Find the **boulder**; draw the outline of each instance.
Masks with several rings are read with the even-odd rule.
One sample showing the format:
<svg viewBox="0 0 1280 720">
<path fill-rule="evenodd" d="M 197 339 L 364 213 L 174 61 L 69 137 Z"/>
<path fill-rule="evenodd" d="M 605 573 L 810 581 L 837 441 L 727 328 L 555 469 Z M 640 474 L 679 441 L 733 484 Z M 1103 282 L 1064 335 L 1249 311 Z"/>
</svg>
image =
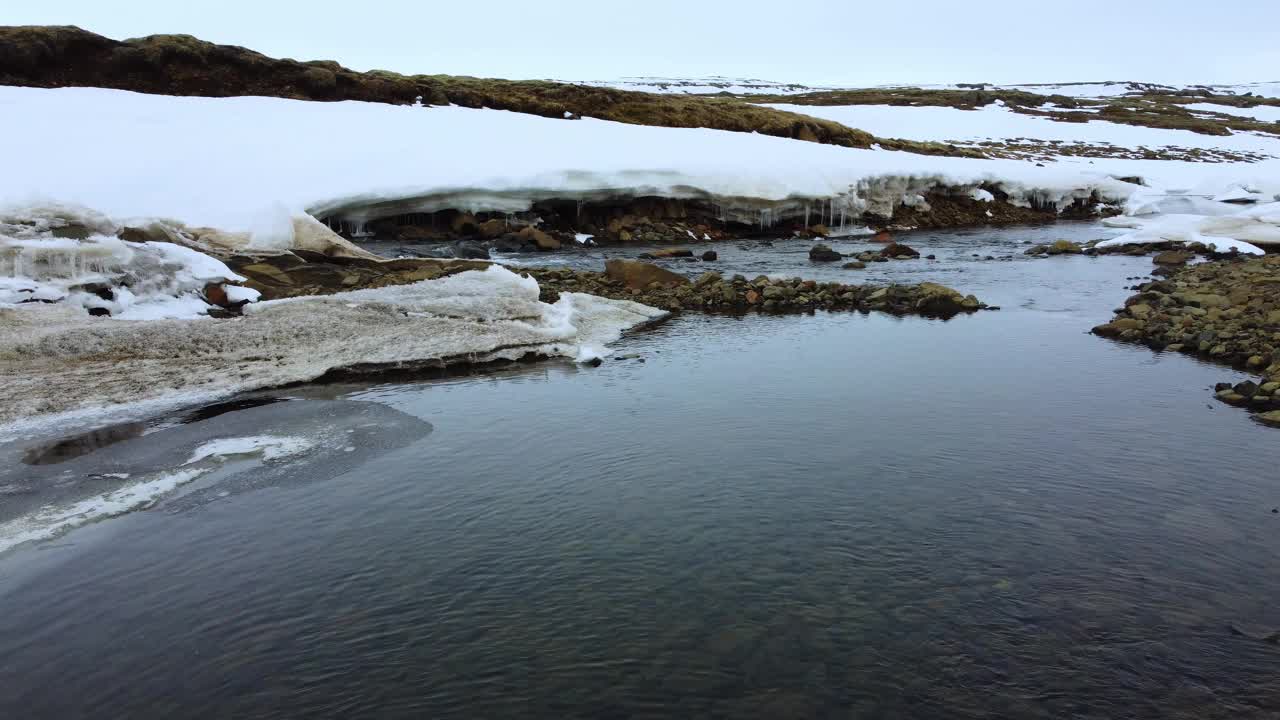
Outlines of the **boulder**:
<svg viewBox="0 0 1280 720">
<path fill-rule="evenodd" d="M 1048 246 L 1045 252 L 1050 255 L 1073 254 L 1080 254 L 1083 250 L 1082 246 L 1067 240 L 1058 240 Z"/>
<path fill-rule="evenodd" d="M 495 218 L 481 223 L 478 227 L 478 234 L 483 238 L 491 240 L 506 234 L 509 229 L 508 225 L 504 220 Z"/>
<path fill-rule="evenodd" d="M 540 250 L 557 250 L 562 246 L 559 240 L 545 232 L 531 226 L 527 226 L 515 234 L 516 237 L 527 243 L 533 244 Z"/>
<path fill-rule="evenodd" d="M 649 255 L 653 258 L 666 258 L 689 257 L 693 257 L 694 253 L 690 250 L 686 248 L 665 248 L 654 251 Z"/>
<path fill-rule="evenodd" d="M 829 228 L 825 225 L 821 224 L 817 224 L 808 228 L 809 232 L 815 236 L 827 238 L 830 232 Z"/>
<path fill-rule="evenodd" d="M 918 258 L 919 254 L 916 250 L 904 244 L 891 242 L 880 250 L 880 255 L 887 258 Z"/>
<path fill-rule="evenodd" d="M 1192 253 L 1184 251 L 1170 250 L 1158 254 L 1153 257 L 1153 263 L 1157 265 L 1173 266 L 1184 265 L 1194 257 Z"/>
<path fill-rule="evenodd" d="M 866 269 L 866 264 L 861 261 L 854 261 L 846 263 L 842 266 L 845 269 Z"/>
<path fill-rule="evenodd" d="M 925 282 L 918 285 L 919 296 L 915 304 L 917 310 L 925 314 L 952 315 L 966 309 L 976 309 L 977 298 L 973 300 L 975 306 L 971 308 L 965 306 L 966 297 L 954 289 L 937 283 Z"/>
<path fill-rule="evenodd" d="M 809 260 L 817 262 L 828 262 L 841 260 L 843 256 L 839 253 L 834 251 L 828 246 L 824 244 L 818 244 L 809 250 Z"/>
<path fill-rule="evenodd" d="M 460 241 L 453 244 L 453 253 L 455 257 L 467 259 L 489 259 L 490 255 L 488 248 L 475 242 L 464 241 Z"/>
<path fill-rule="evenodd" d="M 654 283 L 664 286 L 675 286 L 691 284 L 688 278 L 655 265 L 634 260 L 618 259 L 611 259 L 606 262 L 605 274 L 612 280 L 623 283 L 629 289 L 642 290 Z"/>
<path fill-rule="evenodd" d="M 708 262 L 717 261 L 718 259 L 718 255 L 715 251 L 709 250 L 702 253 L 701 259 Z"/>
</svg>

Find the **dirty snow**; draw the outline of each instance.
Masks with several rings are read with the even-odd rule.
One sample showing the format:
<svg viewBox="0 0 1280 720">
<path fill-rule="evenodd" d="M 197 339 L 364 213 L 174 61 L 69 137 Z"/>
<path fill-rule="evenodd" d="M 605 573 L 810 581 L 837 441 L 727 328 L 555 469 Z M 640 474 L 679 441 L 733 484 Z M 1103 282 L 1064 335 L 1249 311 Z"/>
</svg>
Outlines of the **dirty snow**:
<svg viewBox="0 0 1280 720">
<path fill-rule="evenodd" d="M 516 359 L 530 353 L 578 360 L 585 347 L 596 357 L 626 329 L 666 314 L 641 304 L 564 292 L 554 305 L 540 302 L 537 281 L 497 266 L 414 284 L 258 303 L 247 307 L 243 318 L 219 320 L 104 321 L 64 305 L 31 304 L 0 309 L 0 382 L 6 389 L 0 404 L 0 438 L 17 427 L 30 431 L 31 418 L 41 415 L 48 424 L 72 417 L 79 420 L 110 407 L 151 407 L 163 401 L 203 402 L 240 391 L 311 380 L 338 368 L 442 365 L 450 362 Z"/>
</svg>

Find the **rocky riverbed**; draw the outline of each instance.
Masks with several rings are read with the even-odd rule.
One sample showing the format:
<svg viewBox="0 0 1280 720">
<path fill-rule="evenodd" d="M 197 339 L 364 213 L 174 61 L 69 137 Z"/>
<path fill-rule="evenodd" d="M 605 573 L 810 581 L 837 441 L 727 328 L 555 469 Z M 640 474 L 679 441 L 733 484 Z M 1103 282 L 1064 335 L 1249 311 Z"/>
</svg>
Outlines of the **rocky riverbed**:
<svg viewBox="0 0 1280 720">
<path fill-rule="evenodd" d="M 1258 421 L 1280 427 L 1280 256 L 1272 255 L 1263 257 L 1238 257 L 1182 267 L 1165 265 L 1167 278 L 1141 284 L 1111 321 L 1091 330 L 1099 336 L 1146 344 L 1155 349 L 1182 352 L 1250 371 L 1258 380 L 1219 384 L 1214 388 L 1219 401 L 1256 411 Z"/>
<path fill-rule="evenodd" d="M 563 268 L 529 268 L 521 270 L 538 280 L 543 301 L 554 302 L 561 292 L 580 292 L 615 299 L 631 300 L 673 312 L 692 311 L 741 312 L 755 310 L 770 312 L 795 312 L 817 310 L 876 310 L 900 315 L 913 314 L 942 317 L 989 308 L 978 299 L 935 282 L 887 285 L 851 284 L 759 275 L 753 278 L 708 271 L 694 279 L 648 262 L 620 258 L 607 260 L 603 271 Z M 304 252 L 257 257 L 235 256 L 227 262 L 234 270 L 248 278 L 246 285 L 262 293 L 266 300 L 411 283 L 484 267 L 487 263 L 476 261 L 409 259 L 382 262 L 360 258 L 335 258 Z"/>
</svg>

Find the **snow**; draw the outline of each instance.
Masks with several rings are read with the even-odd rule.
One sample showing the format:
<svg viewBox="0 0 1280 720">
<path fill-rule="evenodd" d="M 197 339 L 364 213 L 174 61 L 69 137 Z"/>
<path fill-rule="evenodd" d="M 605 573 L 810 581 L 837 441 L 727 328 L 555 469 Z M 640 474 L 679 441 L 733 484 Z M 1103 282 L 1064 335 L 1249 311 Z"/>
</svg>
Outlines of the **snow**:
<svg viewBox="0 0 1280 720">
<path fill-rule="evenodd" d="M 224 289 L 229 302 L 235 304 L 245 302 L 257 302 L 261 296 L 260 292 L 251 288 L 234 285 L 226 285 Z"/>
<path fill-rule="evenodd" d="M 1205 135 L 1186 130 L 1155 128 L 1114 123 L 1093 119 L 1083 123 L 1067 123 L 1040 116 L 1017 113 L 995 103 L 975 110 L 964 110 L 950 107 L 865 105 L 849 106 L 809 106 L 773 104 L 770 107 L 834 121 L 881 136 L 913 140 L 970 143 L 987 140 L 1004 141 L 1020 139 L 1111 145 L 1127 149 L 1172 147 L 1238 151 L 1280 156 L 1280 138 L 1252 133 L 1239 133 L 1224 137 Z M 1113 160 L 1095 159 L 1099 163 L 1112 164 Z"/>
<path fill-rule="evenodd" d="M 1264 122 L 1280 122 L 1280 106 L 1268 105 L 1260 105 L 1246 108 L 1208 103 L 1195 103 L 1181 106 L 1190 111 L 1215 112 L 1248 118 Z"/>
<path fill-rule="evenodd" d="M 563 293 L 554 305 L 540 302 L 538 282 L 496 265 L 487 269 L 406 285 L 264 302 L 245 307 L 245 317 L 229 320 L 97 321 L 66 305 L 27 304 L 0 311 L 0 382 L 5 388 L 5 400 L 0 403 L 0 437 L 18 426 L 29 428 L 32 416 L 43 416 L 49 423 L 72 417 L 81 422 L 99 412 L 120 413 L 122 407 L 152 408 L 165 400 L 206 401 L 244 390 L 309 381 L 338 368 L 438 366 L 453 362 L 517 359 L 529 353 L 571 359 L 602 354 L 629 327 L 664 316 L 665 312 L 632 302 L 605 299 L 578 293 Z"/>
<path fill-rule="evenodd" d="M 1280 203 L 1269 203 L 1229 215 L 1165 214 L 1148 218 L 1122 216 L 1104 219 L 1103 223 L 1110 227 L 1129 229 L 1133 231 L 1099 243 L 1100 247 L 1121 245 L 1164 242 L 1203 243 L 1221 252 L 1235 251 L 1246 254 L 1262 255 L 1264 251 L 1255 243 L 1280 244 Z"/>
<path fill-rule="evenodd" d="M 185 465 L 191 465 L 212 457 L 220 461 L 231 456 L 236 456 L 260 454 L 263 460 L 268 462 L 297 455 L 311 448 L 312 442 L 303 437 L 266 435 L 248 437 L 226 438 L 210 441 L 199 446 Z"/>
<path fill-rule="evenodd" d="M 358 102 L 321 103 L 258 97 L 216 98 L 154 96 L 94 88 L 49 89 L 1 87 L 0 102 L 24 108 L 7 118 L 0 151 L 21 173 L 0 174 L 0 206 L 48 198 L 80 203 L 117 218 L 168 217 L 225 231 L 250 230 L 256 246 L 288 247 L 291 214 L 370 216 L 375 202 L 384 214 L 449 208 L 519 211 L 538 198 L 611 196 L 621 193 L 738 199 L 744 211 L 759 212 L 751 203 L 789 202 L 802 209 L 804 200 L 836 199 L 852 215 L 873 205 L 890 206 L 902 192 L 872 197 L 892 177 L 923 192 L 933 183 L 976 186 L 989 181 L 1014 198 L 1073 199 L 1096 189 L 1113 200 L 1123 200 L 1135 189 L 1113 178 L 1137 175 L 1156 187 L 1185 185 L 1195 178 L 1280 185 L 1280 164 L 1216 165 L 1148 160 L 1066 158 L 1042 168 L 1021 160 L 952 158 L 831 146 L 747 133 L 628 125 L 587 118 L 571 123 L 524 114 L 453 107 L 422 108 Z M 1254 149 L 1269 141 L 1249 135 L 1223 138 L 1102 123 L 1062 124 L 993 108 L 971 112 L 942 108 L 805 108 L 805 112 L 872 112 L 852 124 L 865 126 L 881 112 L 887 134 L 936 138 L 968 123 L 967 136 L 991 136 L 990 123 L 1029 123 L 1061 137 L 1089 131 L 1093 140 L 1114 139 L 1158 146 L 1174 132 L 1180 144 L 1225 143 Z M 1028 134 L 1006 125 L 998 136 Z M 502 157 L 501 163 L 476 162 L 489 157 Z"/>
<path fill-rule="evenodd" d="M 575 241 L 580 244 L 584 245 L 593 244 L 594 235 L 581 233 L 577 233 L 575 236 Z"/>
<path fill-rule="evenodd" d="M 34 301 L 64 302 L 85 310 L 103 308 L 115 319 L 141 320 L 204 317 L 210 306 L 200 295 L 208 283 L 239 282 L 245 279 L 229 270 L 221 261 L 192 249 L 165 242 L 128 243 L 110 235 L 95 235 L 82 240 L 56 237 L 47 234 L 31 237 L 47 216 L 31 217 L 24 231 L 11 224 L 0 230 L 0 307 Z M 248 298 L 254 291 L 242 287 L 236 292 Z M 62 208 L 63 216 L 75 216 L 73 210 Z M 20 213 L 10 209 L 8 218 L 20 217 Z M 28 212 L 45 212 L 47 208 L 36 208 Z"/>
<path fill-rule="evenodd" d="M 979 188 L 974 188 L 969 194 L 971 199 L 981 202 L 993 202 L 995 198 L 992 193 L 985 189 Z"/>
<path fill-rule="evenodd" d="M 735 95 L 751 95 L 755 94 L 786 95 L 808 93 L 830 88 L 755 79 L 712 76 L 702 78 L 625 77 L 615 80 L 593 81 L 570 81 L 574 84 L 660 94 L 715 94 L 725 92 Z"/>
</svg>

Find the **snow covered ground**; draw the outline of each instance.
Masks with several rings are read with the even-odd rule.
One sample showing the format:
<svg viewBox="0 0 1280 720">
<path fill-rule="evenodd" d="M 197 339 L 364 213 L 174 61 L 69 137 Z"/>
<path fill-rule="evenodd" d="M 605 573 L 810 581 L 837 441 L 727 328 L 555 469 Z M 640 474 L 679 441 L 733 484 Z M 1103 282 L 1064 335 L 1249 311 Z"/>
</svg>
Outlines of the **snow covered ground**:
<svg viewBox="0 0 1280 720">
<path fill-rule="evenodd" d="M 1234 95 L 1252 94 L 1264 97 L 1280 98 L 1280 82 L 1262 82 L 1227 85 L 1164 85 L 1154 83 L 1108 81 L 1080 83 L 1041 83 L 1002 85 L 983 84 L 979 87 L 990 90 L 1000 89 L 1022 91 L 1045 95 L 1061 95 L 1080 98 L 1105 98 L 1148 92 L 1172 94 L 1187 90 L 1210 91 L 1217 94 Z M 975 84 L 919 84 L 883 86 L 887 88 L 897 88 L 912 87 L 922 89 L 951 90 L 976 90 L 979 86 Z"/>
<path fill-rule="evenodd" d="M 900 202 L 900 186 L 925 183 L 967 185 L 994 181 L 1015 197 L 1051 201 L 1087 197 L 1094 190 L 1113 200 L 1123 200 L 1136 188 L 1115 178 L 1142 177 L 1151 188 L 1208 188 L 1214 195 L 1242 182 L 1280 193 L 1280 160 L 1238 165 L 1144 160 L 1067 158 L 1041 167 L 1023 160 L 957 158 L 846 148 L 745 133 L 629 125 L 592 119 L 559 120 L 509 112 L 451 107 L 427 108 L 356 102 L 319 103 L 259 97 L 215 98 L 157 96 L 90 88 L 42 89 L 1 87 L 0 108 L 7 121 L 0 152 L 20 172 L 0 174 L 0 205 L 52 199 L 79 203 L 120 219 L 161 216 L 227 230 L 249 230 L 258 246 L 287 246 L 292 240 L 291 216 L 301 213 L 357 215 L 378 202 L 388 214 L 456 207 L 473 210 L 522 210 L 534 199 L 622 193 L 716 197 L 744 201 L 831 200 L 856 215 L 873 203 Z M 901 108 L 895 114 L 910 132 L 910 113 L 927 113 L 915 135 L 945 136 L 948 122 L 1026 122 L 1004 110 L 932 113 L 933 108 Z M 1092 124 L 1057 127 L 1045 120 L 1038 128 L 1069 138 L 1073 132 L 1117 131 L 1130 141 L 1160 145 L 1170 131 Z M 1256 137 L 1223 139 L 1244 148 L 1271 147 Z"/>
<path fill-rule="evenodd" d="M 702 78 L 624 77 L 616 80 L 594 81 L 569 81 L 575 84 L 596 87 L 605 87 L 631 91 L 661 94 L 713 94 L 725 92 L 735 95 L 784 95 L 808 93 L 833 88 L 746 78 L 733 78 L 718 76 Z"/>
<path fill-rule="evenodd" d="M 1245 108 L 1209 103 L 1195 103 L 1182 106 L 1189 111 L 1214 112 L 1235 115 L 1264 122 L 1280 122 L 1280 106 L 1266 105 L 1261 105 Z"/>
<path fill-rule="evenodd" d="M 1094 118 L 1082 123 L 1058 122 L 1045 117 L 1016 113 L 998 102 L 972 111 L 946 107 L 929 107 L 867 105 L 845 106 L 818 106 L 774 104 L 770 107 L 830 120 L 880 136 L 929 141 L 943 141 L 969 144 L 984 140 L 1004 141 L 1022 139 L 1071 143 L 1103 144 L 1132 149 L 1176 147 L 1266 154 L 1272 157 L 1280 157 L 1280 138 L 1256 133 L 1238 133 L 1225 137 L 1205 135 L 1186 130 L 1154 128 L 1108 122 Z"/>
</svg>

